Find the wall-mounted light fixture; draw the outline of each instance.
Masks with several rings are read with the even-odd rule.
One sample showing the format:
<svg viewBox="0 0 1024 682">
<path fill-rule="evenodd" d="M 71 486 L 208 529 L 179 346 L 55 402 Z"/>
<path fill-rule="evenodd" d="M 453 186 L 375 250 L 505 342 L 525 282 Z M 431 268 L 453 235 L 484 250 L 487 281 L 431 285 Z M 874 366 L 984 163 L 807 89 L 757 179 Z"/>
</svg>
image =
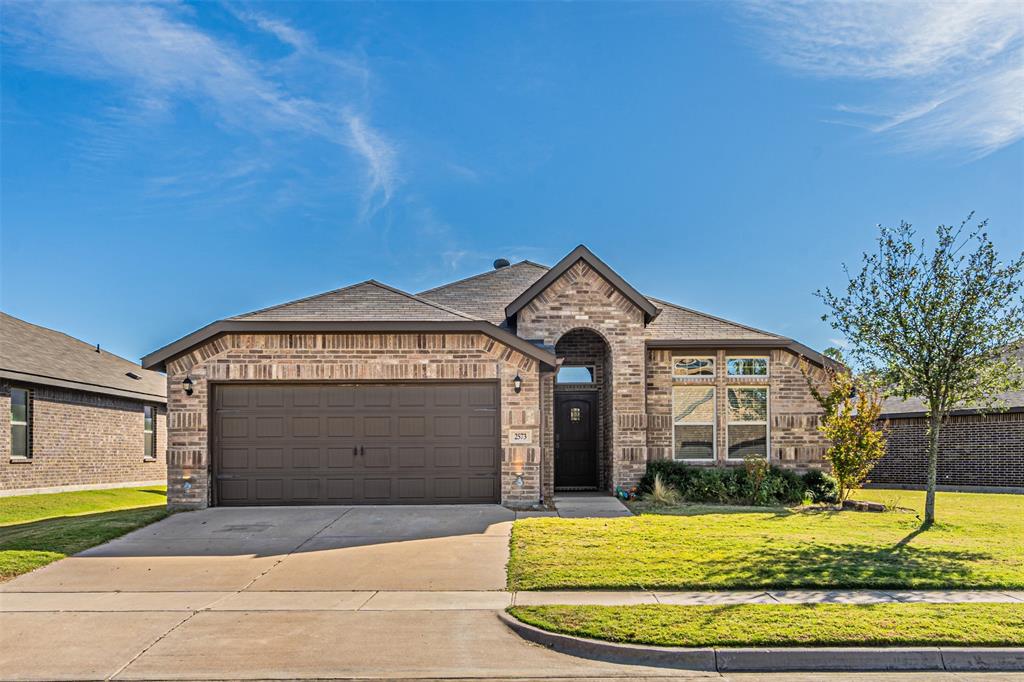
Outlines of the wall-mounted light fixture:
<svg viewBox="0 0 1024 682">
<path fill-rule="evenodd" d="M 525 484 L 523 476 L 523 472 L 518 472 L 516 476 L 514 483 L 515 486 L 520 488 L 524 487 Z"/>
<path fill-rule="evenodd" d="M 187 396 L 193 395 L 194 389 L 194 383 L 189 374 L 183 381 L 182 386 L 184 391 Z"/>
<path fill-rule="evenodd" d="M 517 374 L 513 380 L 513 384 L 514 392 L 518 394 L 522 389 L 522 379 L 517 372 Z"/>
</svg>

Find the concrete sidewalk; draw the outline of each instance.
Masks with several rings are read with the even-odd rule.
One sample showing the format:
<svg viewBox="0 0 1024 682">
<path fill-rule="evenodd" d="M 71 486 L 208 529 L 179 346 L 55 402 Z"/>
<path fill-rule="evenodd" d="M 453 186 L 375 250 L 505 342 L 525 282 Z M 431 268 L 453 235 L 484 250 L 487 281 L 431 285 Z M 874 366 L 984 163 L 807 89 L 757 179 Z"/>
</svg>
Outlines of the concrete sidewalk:
<svg viewBox="0 0 1024 682">
<path fill-rule="evenodd" d="M 1024 603 L 1024 591 L 828 591 L 718 592 L 561 591 L 515 592 L 474 590 L 455 591 L 391 590 L 315 591 L 245 591 L 96 592 L 0 592 L 0 613 L 55 612 L 175 612 L 192 613 L 207 611 L 498 611 L 513 605 L 598 605 L 621 606 L 644 604 L 698 605 L 833 603 L 838 604 L 914 603 Z"/>
</svg>

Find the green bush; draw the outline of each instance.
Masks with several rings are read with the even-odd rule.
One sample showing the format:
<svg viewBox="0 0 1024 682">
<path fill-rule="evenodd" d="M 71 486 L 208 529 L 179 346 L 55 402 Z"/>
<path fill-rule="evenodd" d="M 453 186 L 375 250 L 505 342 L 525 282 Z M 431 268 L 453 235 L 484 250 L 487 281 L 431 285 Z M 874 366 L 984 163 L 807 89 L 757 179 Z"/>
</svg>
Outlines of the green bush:
<svg viewBox="0 0 1024 682">
<path fill-rule="evenodd" d="M 834 504 L 838 502 L 839 498 L 839 491 L 838 484 L 835 478 L 829 474 L 818 470 L 813 470 L 804 475 L 803 480 L 812 501 L 816 503 L 825 503 Z"/>
<path fill-rule="evenodd" d="M 708 503 L 773 506 L 798 504 L 803 501 L 806 489 L 803 478 L 792 470 L 770 467 L 763 473 L 754 468 L 741 466 L 729 467 L 701 467 L 668 460 L 648 463 L 647 471 L 640 484 L 641 491 L 646 494 L 652 490 L 655 476 L 659 475 L 665 484 L 676 489 L 684 501 Z"/>
</svg>

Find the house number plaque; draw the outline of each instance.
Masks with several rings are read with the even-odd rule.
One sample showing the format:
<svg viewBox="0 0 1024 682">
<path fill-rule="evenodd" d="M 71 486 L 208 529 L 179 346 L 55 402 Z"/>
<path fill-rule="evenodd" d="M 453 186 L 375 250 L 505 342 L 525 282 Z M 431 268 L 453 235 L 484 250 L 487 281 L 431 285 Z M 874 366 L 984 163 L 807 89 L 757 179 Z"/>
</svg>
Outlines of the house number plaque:
<svg viewBox="0 0 1024 682">
<path fill-rule="evenodd" d="M 513 429 L 509 431 L 509 445 L 528 445 L 532 443 L 532 435 L 529 430 Z"/>
</svg>

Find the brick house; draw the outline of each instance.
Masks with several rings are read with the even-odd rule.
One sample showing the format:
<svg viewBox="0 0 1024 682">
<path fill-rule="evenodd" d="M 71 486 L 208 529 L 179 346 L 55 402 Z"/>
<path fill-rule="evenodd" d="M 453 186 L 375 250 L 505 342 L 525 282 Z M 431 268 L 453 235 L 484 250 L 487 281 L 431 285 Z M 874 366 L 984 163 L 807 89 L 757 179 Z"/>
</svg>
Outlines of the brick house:
<svg viewBox="0 0 1024 682">
<path fill-rule="evenodd" d="M 0 313 L 0 412 L 8 416 L 8 423 L 0 431 L 0 496 L 60 491 L 110 488 L 122 486 L 163 484 L 166 478 L 166 380 L 162 375 L 64 334 Z"/>
<path fill-rule="evenodd" d="M 738 464 L 748 455 L 767 457 L 772 464 L 799 468 L 820 467 L 825 444 L 817 431 L 819 413 L 799 369 L 802 357 L 817 369 L 829 360 L 793 340 L 642 295 L 583 245 L 550 268 L 530 262 L 497 261 L 492 271 L 413 295 L 372 281 L 215 322 L 145 357 L 142 366 L 168 373 L 168 499 L 173 506 L 195 508 L 212 505 L 460 503 L 493 502 L 526 507 L 549 502 L 555 490 L 605 490 L 636 484 L 651 459 L 673 458 L 707 466 Z"/>
<path fill-rule="evenodd" d="M 1016 391 L 996 395 L 1001 410 L 983 413 L 975 407 L 966 405 L 954 410 L 940 430 L 937 472 L 937 486 L 958 489 L 982 488 L 1024 492 L 1024 392 Z M 927 476 L 927 424 L 925 405 L 920 398 L 903 399 L 889 398 L 884 401 L 880 422 L 886 434 L 886 454 L 873 468 L 870 477 L 871 485 L 886 486 L 924 487 Z M 1018 362 L 1024 365 L 1024 349 L 1016 352 Z"/>
</svg>

